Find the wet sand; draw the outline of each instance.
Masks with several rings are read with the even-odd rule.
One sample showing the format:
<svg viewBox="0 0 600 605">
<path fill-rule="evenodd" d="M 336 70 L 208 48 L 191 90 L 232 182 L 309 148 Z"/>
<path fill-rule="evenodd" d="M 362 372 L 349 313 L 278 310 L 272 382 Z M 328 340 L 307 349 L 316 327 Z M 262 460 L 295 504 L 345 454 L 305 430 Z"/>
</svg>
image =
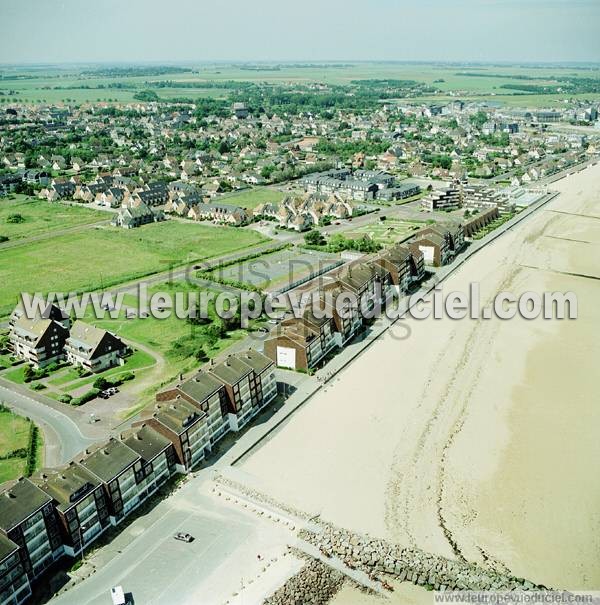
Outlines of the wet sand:
<svg viewBox="0 0 600 605">
<path fill-rule="evenodd" d="M 600 588 L 600 221 L 600 165 L 551 185 L 562 195 L 470 259 L 444 283 L 444 292 L 467 291 L 470 282 L 480 282 L 482 306 L 500 291 L 574 291 L 578 298 L 578 320 L 406 320 L 412 334 L 404 340 L 388 333 L 343 371 L 334 382 L 298 411 L 280 431 L 241 465 L 243 470 L 256 477 L 257 483 L 279 499 L 338 524 L 450 557 L 461 557 L 551 586 L 570 589 Z"/>
</svg>

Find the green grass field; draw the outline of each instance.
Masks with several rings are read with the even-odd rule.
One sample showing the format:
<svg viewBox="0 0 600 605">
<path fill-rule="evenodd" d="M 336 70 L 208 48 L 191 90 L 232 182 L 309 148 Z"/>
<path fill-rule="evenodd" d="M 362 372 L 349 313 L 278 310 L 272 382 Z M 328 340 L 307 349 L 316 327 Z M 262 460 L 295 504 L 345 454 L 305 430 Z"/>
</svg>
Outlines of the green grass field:
<svg viewBox="0 0 600 605">
<path fill-rule="evenodd" d="M 276 189 L 265 187 L 257 187 L 218 197 L 215 201 L 238 206 L 247 209 L 253 209 L 257 206 L 264 203 L 279 203 L 285 197 L 285 193 Z"/>
<path fill-rule="evenodd" d="M 0 456 L 6 456 L 12 452 L 23 448 L 27 448 L 28 444 L 30 421 L 9 411 L 0 410 Z M 26 464 L 26 457 L 7 457 L 9 458 L 0 460 L 0 483 L 16 478 L 24 473 Z"/>
<path fill-rule="evenodd" d="M 0 236 L 8 236 L 9 242 L 20 239 L 32 237 L 58 230 L 109 220 L 111 216 L 106 213 L 76 206 L 46 202 L 21 194 L 17 194 L 8 198 L 0 199 Z M 10 216 L 21 215 L 23 222 L 10 222 Z"/>
<path fill-rule="evenodd" d="M 255 231 L 174 221 L 155 223 L 130 231 L 109 227 L 101 227 L 33 242 L 26 245 L 0 250 L 0 283 L 4 286 L 0 291 L 0 316 L 6 316 L 15 305 L 20 292 L 79 291 L 91 291 L 146 275 L 167 270 L 171 267 L 220 255 L 253 246 L 267 240 Z"/>
<path fill-rule="evenodd" d="M 166 319 L 159 319 L 150 315 L 145 318 L 135 318 L 127 319 L 123 310 L 117 319 L 96 319 L 93 314 L 93 310 L 88 309 L 85 321 L 112 332 L 125 339 L 139 343 L 159 352 L 164 356 L 168 366 L 167 371 L 171 374 L 198 366 L 198 362 L 193 358 L 185 348 L 176 351 L 173 346 L 176 341 L 190 339 L 199 344 L 205 344 L 206 338 L 200 329 L 196 329 L 183 319 L 179 319 L 174 313 Z M 157 284 L 147 290 L 149 299 L 155 293 L 169 293 L 175 301 L 175 293 L 179 292 L 183 294 L 184 305 L 187 309 L 189 292 L 197 292 L 199 297 L 201 290 L 193 284 L 182 281 Z M 212 357 L 234 342 L 246 336 L 246 330 L 236 330 L 229 333 L 217 342 L 215 346 L 207 349 L 207 354 Z M 212 291 L 203 287 L 202 292 Z M 214 294 L 218 296 L 218 292 L 213 290 Z"/>
</svg>

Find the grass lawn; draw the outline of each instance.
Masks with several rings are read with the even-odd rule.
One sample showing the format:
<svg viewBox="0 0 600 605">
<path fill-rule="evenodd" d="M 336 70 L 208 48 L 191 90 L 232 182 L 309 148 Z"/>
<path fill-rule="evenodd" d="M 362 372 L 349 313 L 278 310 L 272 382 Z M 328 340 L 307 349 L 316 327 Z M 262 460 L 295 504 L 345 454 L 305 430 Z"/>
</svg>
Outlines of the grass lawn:
<svg viewBox="0 0 600 605">
<path fill-rule="evenodd" d="M 28 444 L 30 421 L 9 411 L 2 410 L 0 413 L 0 455 L 6 455 L 9 453 L 22 448 L 27 448 Z M 11 457 L 0 461 L 0 483 L 17 477 L 23 474 L 26 464 L 26 458 Z"/>
<path fill-rule="evenodd" d="M 22 194 L 15 194 L 8 198 L 0 200 L 0 235 L 9 237 L 9 242 L 23 238 L 35 236 L 56 230 L 69 228 L 80 225 L 84 225 L 110 219 L 107 213 L 80 207 L 42 201 Z M 18 214 L 23 218 L 23 222 L 16 223 L 8 222 L 9 216 Z"/>
<path fill-rule="evenodd" d="M 163 355 L 167 362 L 167 372 L 174 373 L 193 367 L 197 367 L 199 363 L 190 353 L 188 348 L 178 348 L 173 345 L 179 341 L 186 341 L 204 345 L 207 340 L 202 328 L 193 326 L 173 313 L 167 319 L 159 319 L 154 317 L 126 319 L 123 311 L 118 319 L 94 319 L 93 310 L 88 310 L 88 314 L 83 320 L 110 331 L 127 340 L 139 343 L 157 351 Z M 194 284 L 179 280 L 174 282 L 157 284 L 148 289 L 148 298 L 158 292 L 170 294 L 174 301 L 176 292 L 183 292 L 185 308 L 187 308 L 189 292 L 197 292 L 199 297 L 201 291 L 211 291 L 205 288 L 200 289 Z M 243 338 L 246 334 L 246 330 L 234 330 L 221 339 L 211 348 L 205 347 L 207 354 L 213 356 L 237 340 Z M 211 318 L 215 318 L 210 311 Z"/>
<path fill-rule="evenodd" d="M 4 454 L 27 446 L 30 421 L 23 417 L 17 415 L 10 411 L 1 410 L 0 413 L 0 454 Z"/>
<path fill-rule="evenodd" d="M 264 242 L 266 238 L 252 230 L 237 229 L 232 227 L 220 227 L 174 221 L 154 223 L 130 231 L 111 227 L 100 227 L 82 232 L 53 237 L 21 246 L 0 250 L 0 283 L 4 284 L 0 292 L 0 316 L 7 315 L 13 308 L 21 291 L 46 293 L 50 291 L 66 292 L 75 291 L 91 291 L 139 277 L 166 270 L 170 267 L 216 256 L 242 249 Z"/>
<path fill-rule="evenodd" d="M 277 203 L 281 201 L 286 194 L 273 188 L 263 187 L 252 188 L 218 197 L 214 201 L 238 206 L 247 209 L 253 209 L 257 206 L 264 203 Z"/>
<path fill-rule="evenodd" d="M 11 355 L 9 354 L 1 354 L 0 357 L 0 369 L 4 368 L 8 368 L 17 363 L 16 361 L 12 361 L 11 359 Z"/>
<path fill-rule="evenodd" d="M 24 475 L 26 466 L 26 458 L 11 458 L 6 460 L 0 460 L 0 483 L 14 479 Z"/>
<path fill-rule="evenodd" d="M 4 378 L 18 384 L 24 384 L 24 369 L 26 366 L 26 364 L 23 364 L 3 374 Z"/>
<path fill-rule="evenodd" d="M 110 378 L 114 378 L 124 373 L 150 367 L 156 363 L 155 359 L 144 351 L 138 350 L 126 359 L 125 365 L 112 367 L 102 372 L 95 373 L 92 375 L 65 385 L 62 390 L 66 393 L 70 392 L 89 384 L 91 385 L 98 377 Z"/>
<path fill-rule="evenodd" d="M 55 377 L 48 380 L 48 384 L 54 386 L 60 386 L 60 385 L 75 381 L 79 378 L 79 374 L 75 370 L 74 368 L 70 367 L 60 371 L 56 373 Z"/>
</svg>

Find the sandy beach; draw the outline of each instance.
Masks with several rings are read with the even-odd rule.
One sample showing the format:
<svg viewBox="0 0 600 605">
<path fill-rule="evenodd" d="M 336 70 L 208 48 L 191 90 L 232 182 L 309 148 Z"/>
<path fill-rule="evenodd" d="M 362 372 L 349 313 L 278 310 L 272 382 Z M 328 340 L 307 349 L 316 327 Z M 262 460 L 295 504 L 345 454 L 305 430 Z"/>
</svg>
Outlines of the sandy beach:
<svg viewBox="0 0 600 605">
<path fill-rule="evenodd" d="M 405 329 L 388 332 L 293 416 L 272 438 L 242 463 L 241 469 L 253 477 L 255 485 L 281 500 L 340 525 L 449 557 L 461 557 L 550 586 L 569 589 L 600 588 L 600 393 L 597 375 L 600 357 L 600 171 L 600 164 L 551 185 L 562 194 L 470 259 L 444 283 L 444 292 L 468 290 L 470 282 L 480 282 L 482 307 L 499 291 L 521 292 L 572 291 L 578 296 L 578 320 L 405 320 L 411 336 L 401 339 Z"/>
</svg>

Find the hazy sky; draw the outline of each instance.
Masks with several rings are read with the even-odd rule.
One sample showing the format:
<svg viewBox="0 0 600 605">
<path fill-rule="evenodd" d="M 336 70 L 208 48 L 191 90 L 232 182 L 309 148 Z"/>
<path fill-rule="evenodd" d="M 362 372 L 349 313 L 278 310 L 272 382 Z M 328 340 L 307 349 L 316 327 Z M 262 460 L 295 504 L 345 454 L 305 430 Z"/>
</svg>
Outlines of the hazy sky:
<svg viewBox="0 0 600 605">
<path fill-rule="evenodd" d="M 209 0 L 0 0 L 0 63 L 31 62 L 161 61 L 264 60 L 454 60 L 477 61 L 600 61 L 600 0 Z"/>
</svg>

